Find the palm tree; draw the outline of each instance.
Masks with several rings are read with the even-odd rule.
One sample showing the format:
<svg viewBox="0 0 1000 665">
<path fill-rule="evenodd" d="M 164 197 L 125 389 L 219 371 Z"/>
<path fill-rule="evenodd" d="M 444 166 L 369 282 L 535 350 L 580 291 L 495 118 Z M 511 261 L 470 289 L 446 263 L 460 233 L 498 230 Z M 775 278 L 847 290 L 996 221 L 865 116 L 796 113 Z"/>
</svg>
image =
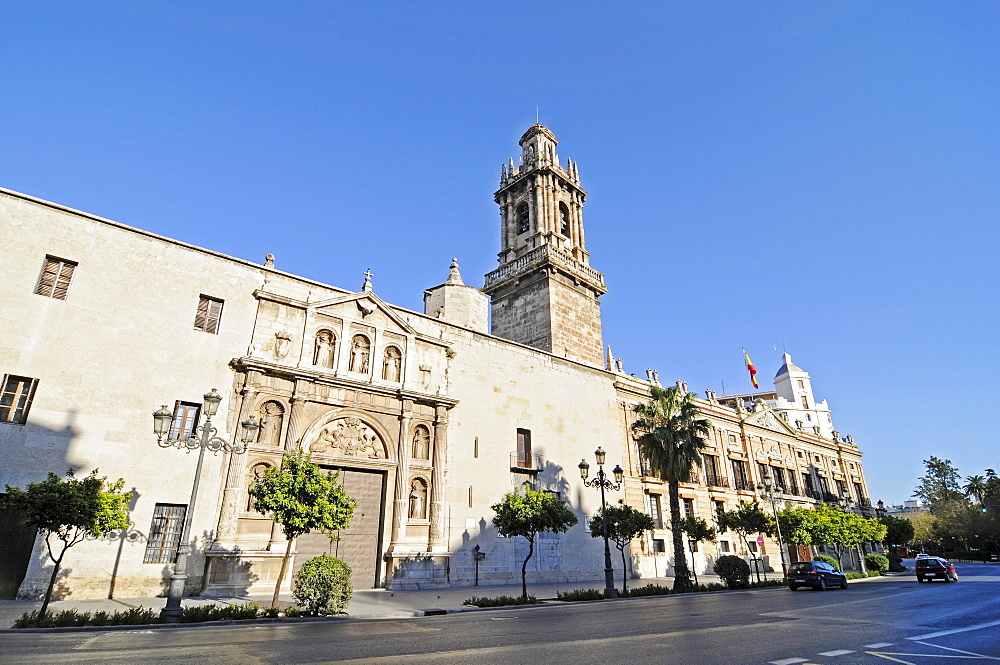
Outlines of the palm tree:
<svg viewBox="0 0 1000 665">
<path fill-rule="evenodd" d="M 679 501 L 678 483 L 687 481 L 694 466 L 700 462 L 710 428 L 707 420 L 697 418 L 699 411 L 694 401 L 694 395 L 675 387 L 666 389 L 651 387 L 651 399 L 648 403 L 635 405 L 634 410 L 637 417 L 631 428 L 638 436 L 637 440 L 640 452 L 652 471 L 667 484 L 674 559 L 674 591 L 690 591 L 692 584 L 686 559 Z"/>
<path fill-rule="evenodd" d="M 977 502 L 982 503 L 982 501 L 987 489 L 987 482 L 986 478 L 980 475 L 966 477 L 966 483 L 962 488 L 966 494 L 975 498 Z"/>
</svg>

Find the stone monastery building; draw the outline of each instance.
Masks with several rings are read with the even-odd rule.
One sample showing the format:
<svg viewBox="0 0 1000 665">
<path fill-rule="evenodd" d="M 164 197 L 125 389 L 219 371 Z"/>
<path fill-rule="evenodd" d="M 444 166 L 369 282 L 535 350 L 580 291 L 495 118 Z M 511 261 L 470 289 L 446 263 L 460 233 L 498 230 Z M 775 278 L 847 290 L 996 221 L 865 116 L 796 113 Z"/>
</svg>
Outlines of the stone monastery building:
<svg viewBox="0 0 1000 665">
<path fill-rule="evenodd" d="M 585 519 L 599 511 L 599 493 L 583 485 L 576 465 L 601 445 L 626 472 L 623 489 L 609 494 L 651 514 L 658 527 L 630 544 L 631 568 L 639 578 L 669 574 L 672 560 L 664 484 L 648 473 L 630 433 L 633 404 L 647 400 L 657 375 L 626 376 L 602 340 L 600 298 L 606 291 L 603 275 L 591 266 L 584 235 L 583 205 L 586 198 L 575 163 L 560 164 L 552 131 L 536 123 L 521 138 L 522 157 L 503 166 L 495 199 L 501 211 L 502 236 L 498 267 L 486 276 L 483 290 L 465 284 L 456 261 L 442 284 L 425 290 L 423 313 L 385 303 L 373 289 L 369 274 L 359 292 L 327 285 L 276 270 L 271 257 L 260 266 L 8 190 L 0 190 L 0 222 L 8 240 L 0 267 L 0 485 L 22 486 L 68 468 L 124 479 L 134 494 L 128 532 L 80 544 L 68 553 L 59 587 L 76 598 L 164 593 L 188 509 L 197 453 L 157 445 L 151 414 L 164 404 L 173 417 L 170 438 L 183 438 L 202 422 L 202 395 L 215 387 L 223 398 L 213 423 L 222 437 L 239 441 L 242 422 L 253 415 L 262 426 L 244 454 L 207 453 L 191 518 L 194 552 L 188 564 L 188 592 L 210 594 L 261 592 L 273 586 L 286 545 L 280 529 L 249 506 L 247 487 L 287 450 L 301 445 L 322 466 L 339 470 L 347 492 L 359 501 L 351 526 L 335 541 L 314 533 L 296 540 L 293 570 L 310 557 L 329 551 L 352 565 L 355 588 L 401 588 L 472 585 L 477 570 L 481 585 L 518 581 L 525 540 L 500 538 L 491 524 L 492 506 L 506 493 L 528 487 L 558 493 L 578 515 L 581 523 L 565 534 L 540 536 L 528 581 L 602 580 L 602 543 L 590 537 Z M 711 520 L 715 510 L 755 499 L 754 488 L 767 470 L 790 502 L 808 506 L 848 496 L 864 510 L 870 507 L 860 454 L 852 439 L 835 432 L 826 402 L 815 402 L 808 375 L 786 353 L 772 392 L 719 396 L 710 391 L 698 403 L 713 428 L 702 468 L 680 487 L 684 510 Z M 51 570 L 43 545 L 9 513 L 0 514 L 0 597 L 34 597 L 45 589 Z M 727 533 L 694 554 L 696 572 L 708 570 L 721 553 L 760 556 L 773 568 L 781 566 L 776 542 L 749 553 L 739 538 Z"/>
</svg>

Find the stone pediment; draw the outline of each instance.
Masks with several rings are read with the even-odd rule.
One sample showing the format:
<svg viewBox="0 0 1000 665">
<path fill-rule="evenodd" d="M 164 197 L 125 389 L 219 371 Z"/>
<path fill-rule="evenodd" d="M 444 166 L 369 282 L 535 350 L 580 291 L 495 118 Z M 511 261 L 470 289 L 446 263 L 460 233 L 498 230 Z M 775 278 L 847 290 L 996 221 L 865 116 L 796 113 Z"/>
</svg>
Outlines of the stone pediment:
<svg viewBox="0 0 1000 665">
<path fill-rule="evenodd" d="M 759 411 L 749 415 L 746 419 L 747 424 L 754 425 L 766 429 L 794 436 L 798 433 L 775 412 L 767 407 L 765 407 Z"/>
<path fill-rule="evenodd" d="M 402 335 L 415 335 L 416 331 L 400 316 L 374 293 L 370 292 L 361 292 L 326 300 L 310 303 L 308 307 L 312 311 L 331 316 L 360 322 L 377 327 L 390 330 L 394 329 Z"/>
</svg>

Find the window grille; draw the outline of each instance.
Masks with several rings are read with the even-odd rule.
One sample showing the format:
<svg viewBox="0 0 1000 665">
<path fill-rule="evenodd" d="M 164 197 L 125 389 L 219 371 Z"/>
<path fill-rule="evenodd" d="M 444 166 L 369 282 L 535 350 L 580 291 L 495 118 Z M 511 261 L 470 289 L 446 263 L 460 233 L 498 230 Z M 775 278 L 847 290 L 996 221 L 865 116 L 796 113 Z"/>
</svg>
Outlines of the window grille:
<svg viewBox="0 0 1000 665">
<path fill-rule="evenodd" d="M 46 256 L 42 271 L 35 289 L 34 293 L 43 296 L 61 300 L 65 300 L 72 277 L 77 263 L 50 256 Z"/>
<path fill-rule="evenodd" d="M 187 505 L 163 504 L 157 503 L 155 508 L 144 557 L 144 563 L 170 563 L 175 560 L 180 542 Z"/>
<path fill-rule="evenodd" d="M 194 329 L 214 334 L 218 334 L 219 326 L 221 318 L 221 313 L 224 301 L 204 295 L 200 295 L 199 301 L 194 324 Z"/>
<path fill-rule="evenodd" d="M 26 420 L 38 381 L 34 378 L 10 375 L 5 375 L 0 396 L 0 422 L 8 422 L 18 424 L 24 424 Z"/>
</svg>

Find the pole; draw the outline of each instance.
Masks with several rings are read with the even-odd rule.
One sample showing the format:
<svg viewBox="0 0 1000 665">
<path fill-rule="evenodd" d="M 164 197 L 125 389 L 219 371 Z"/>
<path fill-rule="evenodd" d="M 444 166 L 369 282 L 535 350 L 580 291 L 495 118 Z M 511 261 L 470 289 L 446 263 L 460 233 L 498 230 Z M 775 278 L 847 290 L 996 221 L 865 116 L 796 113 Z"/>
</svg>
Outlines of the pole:
<svg viewBox="0 0 1000 665">
<path fill-rule="evenodd" d="M 605 487 L 606 477 L 603 468 L 603 464 L 599 466 L 598 476 L 601 492 L 602 514 L 602 521 L 604 544 L 605 572 L 605 590 L 604 594 L 606 598 L 616 598 L 618 594 L 614 584 L 613 573 L 609 544 L 608 529 L 606 513 Z"/>
<path fill-rule="evenodd" d="M 211 427 L 211 417 L 207 415 L 205 423 L 201 428 L 201 438 L 198 459 L 189 503 L 186 511 L 177 558 L 169 582 L 167 602 L 160 614 L 161 622 L 179 622 L 183 613 L 181 605 L 181 599 L 184 593 L 187 577 L 186 569 L 188 557 L 191 549 L 190 536 L 190 531 L 202 470 L 205 451 L 210 437 Z"/>
</svg>

